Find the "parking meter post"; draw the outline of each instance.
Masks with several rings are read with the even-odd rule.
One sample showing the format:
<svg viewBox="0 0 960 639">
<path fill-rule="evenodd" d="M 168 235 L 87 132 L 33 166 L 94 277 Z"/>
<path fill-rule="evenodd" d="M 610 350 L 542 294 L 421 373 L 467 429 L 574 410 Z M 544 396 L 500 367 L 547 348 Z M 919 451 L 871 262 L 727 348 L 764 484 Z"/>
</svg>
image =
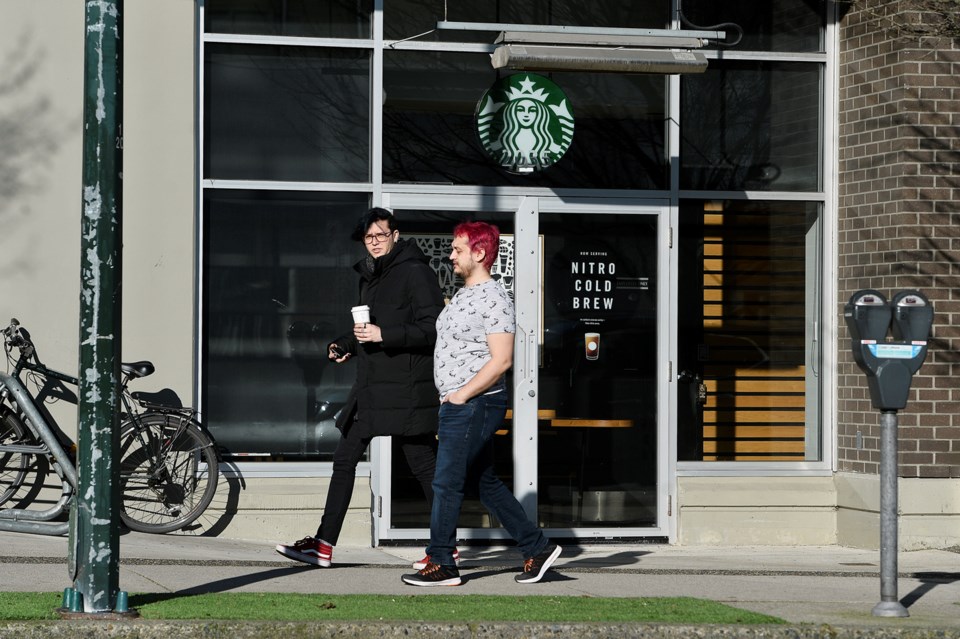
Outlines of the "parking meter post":
<svg viewBox="0 0 960 639">
<path fill-rule="evenodd" d="M 880 467 L 880 517 L 881 601 L 873 609 L 874 616 L 905 617 L 910 616 L 897 597 L 898 510 L 897 481 L 898 477 L 897 430 L 897 411 L 906 407 L 913 376 L 924 362 L 927 351 L 927 340 L 933 323 L 933 309 L 928 299 L 918 290 L 901 291 L 889 303 L 881 292 L 868 289 L 855 292 L 844 308 L 844 316 L 851 339 L 852 354 L 856 363 L 866 376 L 872 405 L 881 412 Z"/>
<path fill-rule="evenodd" d="M 898 448 L 897 434 L 898 420 L 896 411 L 882 411 L 880 417 L 881 426 L 880 485 L 880 525 L 881 601 L 873 608 L 872 615 L 882 617 L 909 617 L 908 610 L 899 602 L 898 591 L 898 474 L 897 466 Z"/>
</svg>

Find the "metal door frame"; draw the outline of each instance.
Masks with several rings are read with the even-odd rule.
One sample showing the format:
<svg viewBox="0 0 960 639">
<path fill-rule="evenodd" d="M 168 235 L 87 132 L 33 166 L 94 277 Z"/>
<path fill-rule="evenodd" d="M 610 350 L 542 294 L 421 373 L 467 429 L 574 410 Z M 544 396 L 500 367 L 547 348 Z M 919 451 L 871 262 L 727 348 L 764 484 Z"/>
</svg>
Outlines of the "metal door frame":
<svg viewBox="0 0 960 639">
<path fill-rule="evenodd" d="M 665 373 L 658 378 L 657 399 L 657 526 L 637 528 L 588 527 L 545 529 L 545 533 L 556 538 L 611 538 L 674 537 L 670 499 L 669 480 L 674 466 L 671 462 L 670 395 L 674 390 L 671 383 L 672 299 L 670 204 L 669 200 L 592 196 L 568 197 L 475 189 L 470 192 L 413 192 L 405 190 L 383 194 L 380 206 L 397 210 L 474 211 L 515 212 L 515 295 L 517 326 L 514 366 L 514 413 L 513 458 L 525 461 L 515 465 L 513 492 L 531 518 L 536 518 L 538 481 L 537 474 L 538 439 L 537 428 L 540 317 L 539 292 L 542 280 L 538 238 L 540 213 L 652 215 L 657 218 L 657 353 L 658 369 Z M 387 438 L 375 438 L 371 446 L 371 483 L 373 514 L 372 544 L 377 545 L 382 541 L 422 540 L 430 537 L 427 529 L 391 528 L 391 449 Z M 458 537 L 493 540 L 510 538 L 502 528 L 460 528 Z"/>
</svg>

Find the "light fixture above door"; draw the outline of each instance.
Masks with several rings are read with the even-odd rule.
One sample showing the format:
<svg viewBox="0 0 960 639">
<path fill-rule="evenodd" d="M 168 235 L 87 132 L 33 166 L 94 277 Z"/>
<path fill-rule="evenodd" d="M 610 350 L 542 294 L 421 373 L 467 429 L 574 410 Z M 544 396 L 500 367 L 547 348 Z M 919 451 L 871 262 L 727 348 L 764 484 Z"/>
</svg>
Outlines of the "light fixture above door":
<svg viewBox="0 0 960 639">
<path fill-rule="evenodd" d="M 708 63 L 704 54 L 694 50 L 704 47 L 710 40 L 723 40 L 726 34 L 721 31 L 694 31 L 643 29 L 607 29 L 595 27 L 573 27 L 554 25 L 531 25 L 488 23 L 445 22 L 437 22 L 437 29 L 491 31 L 500 31 L 491 61 L 493 67 L 536 71 L 578 71 L 671 74 L 705 72 Z"/>
</svg>

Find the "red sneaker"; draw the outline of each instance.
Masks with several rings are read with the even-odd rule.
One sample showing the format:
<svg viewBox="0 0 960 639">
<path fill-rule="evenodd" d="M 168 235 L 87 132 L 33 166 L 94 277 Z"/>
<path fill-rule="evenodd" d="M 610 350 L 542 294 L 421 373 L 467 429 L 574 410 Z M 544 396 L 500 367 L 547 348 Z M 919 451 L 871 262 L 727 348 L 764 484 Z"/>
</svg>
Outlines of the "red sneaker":
<svg viewBox="0 0 960 639">
<path fill-rule="evenodd" d="M 416 570 L 421 570 L 427 567 L 427 566 L 431 561 L 430 556 L 426 555 L 423 559 L 413 563 L 412 567 Z M 455 548 L 453 552 L 453 558 L 456 565 L 459 566 L 461 561 L 459 551 Z"/>
<path fill-rule="evenodd" d="M 306 537 L 290 545 L 282 544 L 278 544 L 275 548 L 278 553 L 292 559 L 306 563 L 328 568 L 331 564 L 333 547 L 329 544 L 313 537 Z"/>
</svg>

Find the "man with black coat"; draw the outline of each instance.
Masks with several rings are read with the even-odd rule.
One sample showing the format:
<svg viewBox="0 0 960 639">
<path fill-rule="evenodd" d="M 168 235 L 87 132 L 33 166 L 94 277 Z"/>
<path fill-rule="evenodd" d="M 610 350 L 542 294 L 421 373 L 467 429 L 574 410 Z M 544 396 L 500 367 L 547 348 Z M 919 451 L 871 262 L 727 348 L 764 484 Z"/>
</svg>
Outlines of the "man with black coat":
<svg viewBox="0 0 960 639">
<path fill-rule="evenodd" d="M 415 244 L 401 239 L 394 215 L 386 209 L 373 208 L 361 218 L 352 236 L 354 240 L 363 242 L 368 255 L 353 266 L 360 276 L 359 303 L 370 307 L 370 323 L 354 324 L 353 331 L 328 344 L 328 358 L 338 363 L 357 358 L 357 379 L 336 424 L 342 434 L 333 459 L 333 473 L 320 525 L 315 536 L 276 546 L 277 552 L 292 559 L 324 567 L 329 566 L 353 492 L 357 466 L 373 437 L 389 435 L 401 438 L 401 446 L 411 470 L 423 489 L 429 508 L 433 499 L 432 483 L 436 460 L 436 435 L 439 400 L 433 381 L 433 351 L 436 340 L 436 320 L 444 305 L 436 273 L 430 268 L 427 258 Z"/>
</svg>

